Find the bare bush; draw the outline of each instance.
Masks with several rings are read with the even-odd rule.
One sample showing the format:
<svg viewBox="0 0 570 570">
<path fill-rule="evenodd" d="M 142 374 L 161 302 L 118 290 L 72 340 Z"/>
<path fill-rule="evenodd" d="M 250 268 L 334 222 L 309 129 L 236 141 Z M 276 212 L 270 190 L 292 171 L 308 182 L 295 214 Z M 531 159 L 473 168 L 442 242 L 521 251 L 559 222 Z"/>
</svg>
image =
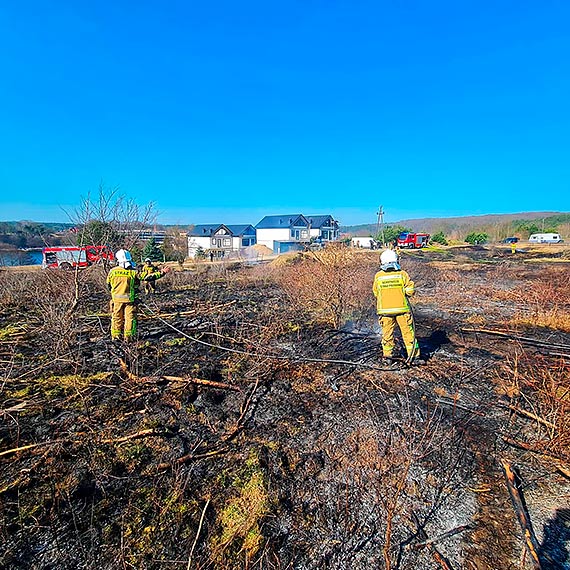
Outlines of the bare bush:
<svg viewBox="0 0 570 570">
<path fill-rule="evenodd" d="M 300 262 L 282 268 L 279 278 L 280 284 L 294 303 L 308 311 L 314 318 L 338 329 L 347 319 L 357 319 L 372 309 L 372 279 L 374 271 L 371 263 L 362 263 L 362 257 L 357 256 L 352 249 L 337 245 L 328 247 L 324 250 L 307 254 Z"/>
<path fill-rule="evenodd" d="M 107 245 L 114 249 L 122 247 L 129 249 L 136 245 L 139 240 L 142 231 L 154 223 L 156 218 L 156 212 L 153 203 L 141 207 L 133 200 L 122 195 L 118 187 L 108 188 L 100 182 L 96 196 L 92 197 L 90 193 L 81 199 L 80 206 L 68 215 L 80 230 L 78 241 L 82 245 Z"/>
<path fill-rule="evenodd" d="M 548 365 L 544 358 L 522 354 L 508 360 L 503 367 L 500 375 L 505 393 L 510 394 L 513 406 L 527 413 L 526 419 L 535 418 L 536 424 L 531 445 L 533 449 L 565 460 L 570 462 L 570 364 L 562 359 L 554 365 Z"/>
</svg>

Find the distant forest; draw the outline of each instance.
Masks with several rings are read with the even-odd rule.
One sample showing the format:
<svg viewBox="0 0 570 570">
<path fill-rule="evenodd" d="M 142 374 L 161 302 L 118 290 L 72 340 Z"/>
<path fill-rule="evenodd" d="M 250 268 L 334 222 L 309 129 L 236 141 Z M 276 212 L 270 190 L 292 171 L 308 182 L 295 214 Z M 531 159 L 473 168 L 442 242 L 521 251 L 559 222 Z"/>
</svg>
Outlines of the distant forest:
<svg viewBox="0 0 570 570">
<path fill-rule="evenodd" d="M 515 236 L 526 240 L 530 234 L 540 232 L 559 232 L 565 240 L 570 238 L 570 213 L 544 212 L 530 212 L 527 213 L 491 215 L 445 218 L 429 218 L 402 220 L 394 223 L 384 224 L 384 229 L 389 228 L 398 231 L 409 231 L 429 233 L 433 235 L 438 233 L 442 234 L 449 240 L 464 241 L 466 236 L 473 232 L 486 233 L 490 241 L 499 241 L 510 236 Z M 50 223 L 27 221 L 0 222 L 0 249 L 11 249 L 41 248 L 47 245 L 51 246 L 76 244 L 77 237 L 72 223 Z M 340 227 L 341 234 L 355 236 L 377 235 L 380 229 L 377 223 Z M 184 229 L 184 227 L 177 226 L 159 225 L 156 229 L 167 230 L 171 228 Z M 193 227 L 188 224 L 187 229 Z"/>
<path fill-rule="evenodd" d="M 548 212 L 528 212 L 530 213 L 506 214 L 445 218 L 429 218 L 402 220 L 397 222 L 384 224 L 384 228 L 396 228 L 402 231 L 409 231 L 433 234 L 441 233 L 449 240 L 464 241 L 466 236 L 473 232 L 486 233 L 491 241 L 499 241 L 507 237 L 515 236 L 526 240 L 532 233 L 547 232 L 556 232 L 562 234 L 562 238 L 570 238 L 570 213 Z M 340 227 L 341 233 L 353 236 L 376 236 L 382 228 L 376 223 Z"/>
</svg>

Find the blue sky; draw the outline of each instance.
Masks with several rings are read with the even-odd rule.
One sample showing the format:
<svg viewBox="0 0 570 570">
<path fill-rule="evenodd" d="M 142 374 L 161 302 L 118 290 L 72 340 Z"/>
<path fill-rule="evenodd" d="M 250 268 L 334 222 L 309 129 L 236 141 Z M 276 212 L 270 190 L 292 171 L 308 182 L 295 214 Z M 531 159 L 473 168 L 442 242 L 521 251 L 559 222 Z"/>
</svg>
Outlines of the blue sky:
<svg viewBox="0 0 570 570">
<path fill-rule="evenodd" d="M 143 204 L 155 202 L 162 223 L 257 223 L 262 216 L 277 213 L 333 214 L 344 224 L 373 223 L 379 205 L 383 205 L 388 222 L 405 218 L 538 211 L 570 211 L 570 3 L 566 0 L 421 0 L 185 1 L 21 1 L 0 5 L 0 220 L 69 221 L 65 213 L 102 182 Z"/>
</svg>

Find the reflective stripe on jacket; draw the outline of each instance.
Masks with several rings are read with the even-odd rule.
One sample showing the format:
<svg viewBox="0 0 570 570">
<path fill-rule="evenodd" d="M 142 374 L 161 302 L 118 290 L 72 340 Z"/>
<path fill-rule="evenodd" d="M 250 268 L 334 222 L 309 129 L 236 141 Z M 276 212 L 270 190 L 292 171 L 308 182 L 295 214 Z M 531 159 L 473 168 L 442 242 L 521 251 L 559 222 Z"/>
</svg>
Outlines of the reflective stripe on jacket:
<svg viewBox="0 0 570 570">
<path fill-rule="evenodd" d="M 112 300 L 115 302 L 126 303 L 132 303 L 137 300 L 138 294 L 139 279 L 136 270 L 132 269 L 124 269 L 120 267 L 113 267 L 110 271 L 107 277 L 107 283 L 111 292 Z"/>
<path fill-rule="evenodd" d="M 377 301 L 377 314 L 389 316 L 410 312 L 410 306 L 407 297 L 414 294 L 414 283 L 410 278 L 406 271 L 400 270 L 398 271 L 380 271 L 376 273 L 373 285 L 373 292 Z"/>
</svg>

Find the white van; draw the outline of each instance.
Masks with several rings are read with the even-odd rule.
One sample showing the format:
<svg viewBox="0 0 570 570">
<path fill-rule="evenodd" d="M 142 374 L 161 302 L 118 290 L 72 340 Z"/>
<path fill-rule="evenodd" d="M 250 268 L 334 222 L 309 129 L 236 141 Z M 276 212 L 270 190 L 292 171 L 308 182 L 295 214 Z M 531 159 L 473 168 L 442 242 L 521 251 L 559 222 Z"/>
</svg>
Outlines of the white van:
<svg viewBox="0 0 570 570">
<path fill-rule="evenodd" d="M 559 234 L 555 233 L 538 233 L 530 235 L 529 239 L 529 243 L 560 243 L 564 241 Z"/>
</svg>

